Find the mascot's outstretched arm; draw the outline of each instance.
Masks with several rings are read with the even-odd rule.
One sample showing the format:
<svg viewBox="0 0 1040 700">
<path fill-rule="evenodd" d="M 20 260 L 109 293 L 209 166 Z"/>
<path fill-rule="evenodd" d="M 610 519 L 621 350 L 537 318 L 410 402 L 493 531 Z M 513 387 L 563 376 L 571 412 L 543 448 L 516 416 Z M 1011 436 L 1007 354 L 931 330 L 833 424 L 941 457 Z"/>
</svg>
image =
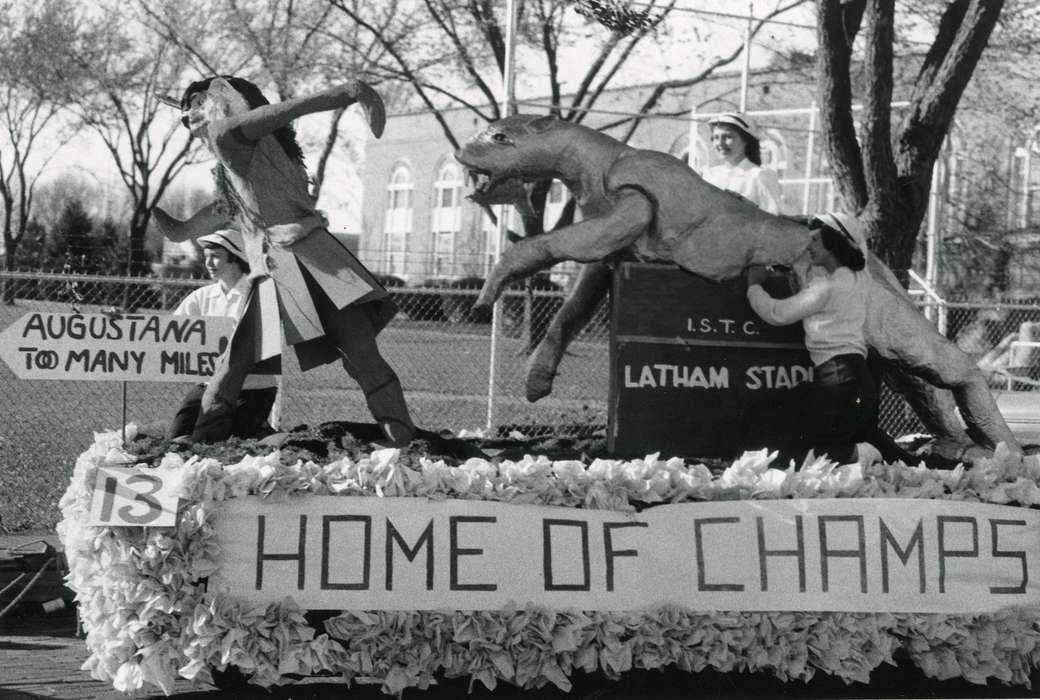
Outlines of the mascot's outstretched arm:
<svg viewBox="0 0 1040 700">
<path fill-rule="evenodd" d="M 294 120 L 309 114 L 346 108 L 356 103 L 360 105 L 373 134 L 378 139 L 385 129 L 386 115 L 384 103 L 378 93 L 367 84 L 357 80 L 352 81 L 329 88 L 313 94 L 252 108 L 247 111 L 231 115 L 214 123 L 211 130 L 217 142 L 223 138 L 240 138 L 232 133 L 237 131 L 248 140 L 255 141 L 283 127 L 290 125 Z M 231 86 L 219 79 L 211 84 L 210 90 L 219 89 L 234 90 Z"/>
</svg>

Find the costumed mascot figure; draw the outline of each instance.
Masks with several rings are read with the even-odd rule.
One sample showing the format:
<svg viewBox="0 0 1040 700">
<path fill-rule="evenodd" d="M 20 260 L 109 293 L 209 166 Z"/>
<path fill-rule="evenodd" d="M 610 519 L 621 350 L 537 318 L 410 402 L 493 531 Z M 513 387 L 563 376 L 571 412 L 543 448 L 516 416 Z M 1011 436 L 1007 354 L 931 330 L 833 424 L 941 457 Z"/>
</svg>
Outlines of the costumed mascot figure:
<svg viewBox="0 0 1040 700">
<path fill-rule="evenodd" d="M 375 135 L 380 137 L 385 124 L 385 108 L 379 95 L 369 86 L 357 80 L 308 96 L 270 104 L 256 85 L 239 77 L 219 76 L 191 83 L 180 101 L 183 122 L 193 136 L 202 140 L 214 155 L 217 199 L 183 222 L 157 208 L 156 221 L 163 234 L 173 242 L 194 239 L 233 225 L 242 232 L 252 285 L 233 337 L 202 397 L 201 409 L 190 439 L 202 442 L 223 441 L 230 432 L 236 400 L 246 376 L 280 359 L 280 332 L 295 350 L 303 371 L 338 359 L 363 390 L 368 407 L 390 445 L 407 445 L 415 431 L 397 375 L 380 353 L 375 338 L 397 311 L 387 292 L 372 275 L 328 230 L 314 199 L 292 123 L 299 116 L 360 104 Z"/>
</svg>

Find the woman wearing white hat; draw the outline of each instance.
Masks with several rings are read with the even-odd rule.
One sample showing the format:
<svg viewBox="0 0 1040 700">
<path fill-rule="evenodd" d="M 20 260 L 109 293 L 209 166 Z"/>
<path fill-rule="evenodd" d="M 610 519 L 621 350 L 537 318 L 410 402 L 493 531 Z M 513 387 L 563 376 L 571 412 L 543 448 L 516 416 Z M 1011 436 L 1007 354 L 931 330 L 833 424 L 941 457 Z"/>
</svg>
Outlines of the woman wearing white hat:
<svg viewBox="0 0 1040 700">
<path fill-rule="evenodd" d="M 799 418 L 795 440 L 800 451 L 810 448 L 840 463 L 856 461 L 858 443 L 874 437 L 876 430 L 875 420 L 878 397 L 876 385 L 866 363 L 867 352 L 864 334 L 869 274 L 865 269 L 867 248 L 863 225 L 854 217 L 841 213 L 822 213 L 814 217 L 809 224 L 813 234 L 808 254 L 815 269 L 822 270 L 799 292 L 785 299 L 772 298 L 761 286 L 768 274 L 763 267 L 749 270 L 747 297 L 754 311 L 769 325 L 786 325 L 801 321 L 805 332 L 805 343 L 814 367 L 812 397 L 798 396 L 799 404 L 813 413 Z"/>
<path fill-rule="evenodd" d="M 721 189 L 733 192 L 750 201 L 763 210 L 773 214 L 780 214 L 782 193 L 778 179 L 774 171 L 761 165 L 760 140 L 752 122 L 744 115 L 737 113 L 725 113 L 709 121 L 712 132 L 712 144 L 722 160 L 720 164 L 706 168 L 702 178 Z"/>
<path fill-rule="evenodd" d="M 174 315 L 230 317 L 238 321 L 243 311 L 243 306 L 250 293 L 249 269 L 241 233 L 235 229 L 222 229 L 196 239 L 202 249 L 204 265 L 213 283 L 198 288 L 185 297 L 174 311 Z M 245 378 L 241 392 L 238 396 L 230 435 L 244 438 L 261 436 L 277 427 L 277 417 L 272 412 L 276 405 L 280 361 L 266 363 L 272 373 L 254 371 Z M 203 383 L 192 387 L 182 400 L 171 423 L 170 436 L 182 440 L 191 436 L 200 412 L 202 398 L 207 385 Z"/>
</svg>

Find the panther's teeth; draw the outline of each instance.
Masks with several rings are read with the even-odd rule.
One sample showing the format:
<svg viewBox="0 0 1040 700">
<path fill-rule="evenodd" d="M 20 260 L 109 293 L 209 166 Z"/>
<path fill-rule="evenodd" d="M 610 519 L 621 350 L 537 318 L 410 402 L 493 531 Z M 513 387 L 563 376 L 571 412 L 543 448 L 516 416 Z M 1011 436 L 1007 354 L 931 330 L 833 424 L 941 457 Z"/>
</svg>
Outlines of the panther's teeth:
<svg viewBox="0 0 1040 700">
<path fill-rule="evenodd" d="M 486 191 L 490 186 L 492 179 L 489 174 L 478 170 L 467 170 L 467 179 L 476 193 L 481 193 Z"/>
</svg>

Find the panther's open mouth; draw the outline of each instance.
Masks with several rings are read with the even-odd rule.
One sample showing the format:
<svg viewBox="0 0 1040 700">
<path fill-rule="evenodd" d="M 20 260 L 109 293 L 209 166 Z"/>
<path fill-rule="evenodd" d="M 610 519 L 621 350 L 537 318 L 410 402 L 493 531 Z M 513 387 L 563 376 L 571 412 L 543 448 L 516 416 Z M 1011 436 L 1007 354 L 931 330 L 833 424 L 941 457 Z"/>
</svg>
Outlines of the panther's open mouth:
<svg viewBox="0 0 1040 700">
<path fill-rule="evenodd" d="M 492 187 L 493 179 L 489 172 L 477 169 L 467 168 L 467 177 L 475 192 L 469 197 L 473 198 L 490 191 Z"/>
<path fill-rule="evenodd" d="M 498 220 L 491 208 L 492 205 L 505 204 L 514 206 L 522 216 L 534 215 L 530 197 L 529 188 L 521 178 L 493 174 L 487 170 L 466 166 L 467 180 L 474 190 L 467 196 L 468 200 L 482 207 L 492 221 Z"/>
</svg>

